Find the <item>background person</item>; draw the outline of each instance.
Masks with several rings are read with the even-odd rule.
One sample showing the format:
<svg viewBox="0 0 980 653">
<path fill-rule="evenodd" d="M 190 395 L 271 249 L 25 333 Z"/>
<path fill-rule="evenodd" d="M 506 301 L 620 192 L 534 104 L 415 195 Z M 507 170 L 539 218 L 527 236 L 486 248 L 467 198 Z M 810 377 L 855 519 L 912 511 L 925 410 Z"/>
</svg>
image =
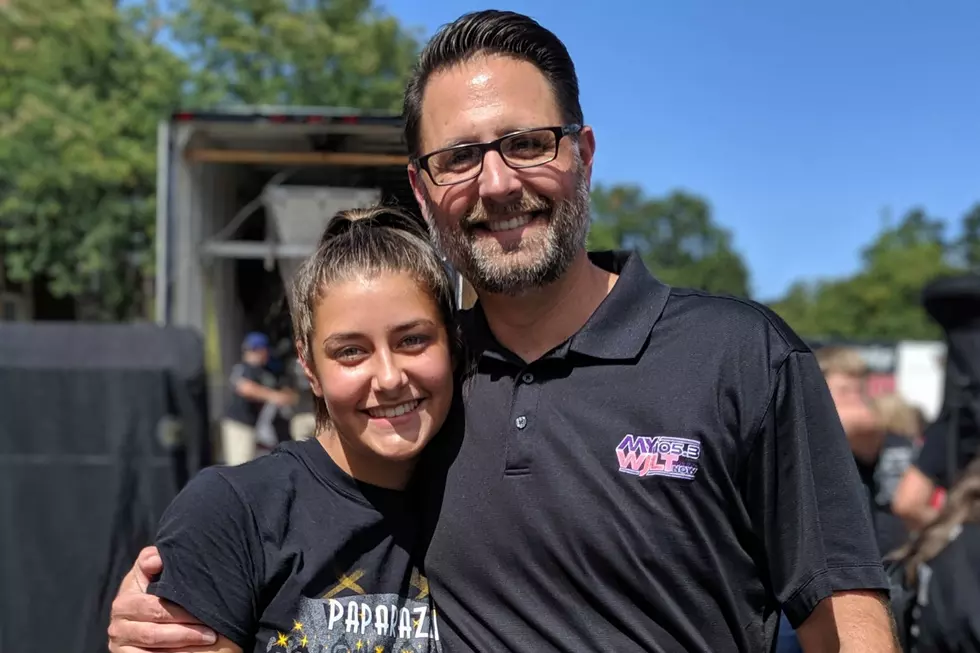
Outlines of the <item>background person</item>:
<svg viewBox="0 0 980 653">
<path fill-rule="evenodd" d="M 906 613 L 900 616 L 909 651 L 920 653 L 980 653 L 980 457 L 973 460 L 949 493 L 947 500 L 935 520 L 893 557 L 901 562 L 906 587 L 910 589 L 909 605 L 897 607 Z"/>
<path fill-rule="evenodd" d="M 868 368 L 859 350 L 850 347 L 828 346 L 816 350 L 816 357 L 825 378 L 853 454 L 867 498 L 870 517 L 882 558 L 906 542 L 909 533 L 902 520 L 891 511 L 892 497 L 899 482 L 913 455 L 914 443 L 910 438 L 889 431 L 887 423 L 867 393 Z M 911 410 L 902 421 L 891 414 L 891 421 L 911 433 Z M 882 400 L 878 403 L 886 408 L 895 402 L 891 400 Z"/>
<path fill-rule="evenodd" d="M 258 428 L 261 417 L 265 428 L 274 430 L 273 421 L 276 410 L 263 412 L 264 408 L 268 405 L 276 409 L 294 404 L 297 399 L 296 393 L 280 388 L 276 376 L 268 368 L 270 343 L 268 336 L 259 332 L 250 332 L 242 341 L 242 360 L 233 366 L 230 376 L 231 397 L 221 424 L 221 440 L 223 459 L 226 465 L 238 465 L 254 459 L 257 453 L 259 440 Z"/>
</svg>

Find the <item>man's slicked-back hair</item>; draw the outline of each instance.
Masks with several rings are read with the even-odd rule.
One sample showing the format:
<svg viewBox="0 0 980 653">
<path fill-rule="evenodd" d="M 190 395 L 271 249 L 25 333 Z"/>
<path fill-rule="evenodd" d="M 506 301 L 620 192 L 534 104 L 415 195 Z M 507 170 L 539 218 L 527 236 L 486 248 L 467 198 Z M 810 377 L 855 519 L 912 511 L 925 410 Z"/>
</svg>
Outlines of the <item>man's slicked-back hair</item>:
<svg viewBox="0 0 980 653">
<path fill-rule="evenodd" d="M 406 142 L 412 157 L 420 156 L 422 100 L 429 78 L 436 73 L 480 55 L 500 55 L 531 63 L 539 69 L 551 85 L 565 123 L 583 124 L 583 115 L 579 99 L 579 87 L 574 65 L 565 46 L 557 36 L 529 17 L 518 13 L 496 10 L 485 10 L 466 14 L 440 29 L 424 48 L 406 89 L 403 110 Z"/>
</svg>

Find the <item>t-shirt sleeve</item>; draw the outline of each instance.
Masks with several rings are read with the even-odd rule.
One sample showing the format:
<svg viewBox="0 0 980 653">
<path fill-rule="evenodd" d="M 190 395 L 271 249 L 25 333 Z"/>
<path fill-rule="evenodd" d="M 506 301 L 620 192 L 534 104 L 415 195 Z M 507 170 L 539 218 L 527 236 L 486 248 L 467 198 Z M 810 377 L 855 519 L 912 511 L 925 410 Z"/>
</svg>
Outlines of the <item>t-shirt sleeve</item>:
<svg viewBox="0 0 980 653">
<path fill-rule="evenodd" d="M 251 650 L 251 639 L 257 627 L 257 600 L 262 574 L 261 542 L 252 514 L 231 485 L 216 468 L 208 468 L 197 474 L 168 507 L 161 521 L 156 541 L 163 563 L 163 572 L 148 588 L 149 592 L 178 604 L 203 623 L 246 650 Z"/>
<path fill-rule="evenodd" d="M 263 378 L 263 371 L 260 367 L 243 363 L 238 363 L 234 365 L 230 374 L 230 380 L 233 385 L 242 379 L 262 384 Z"/>
<path fill-rule="evenodd" d="M 809 616 L 817 603 L 836 592 L 852 590 L 888 590 L 870 518 L 870 498 L 859 480 L 858 471 L 824 379 L 812 353 L 796 350 L 788 354 L 778 369 L 772 395 L 755 440 L 750 445 L 745 471 L 744 499 L 755 532 L 761 539 L 762 563 L 768 571 L 771 588 L 793 627 L 797 627 Z"/>
</svg>

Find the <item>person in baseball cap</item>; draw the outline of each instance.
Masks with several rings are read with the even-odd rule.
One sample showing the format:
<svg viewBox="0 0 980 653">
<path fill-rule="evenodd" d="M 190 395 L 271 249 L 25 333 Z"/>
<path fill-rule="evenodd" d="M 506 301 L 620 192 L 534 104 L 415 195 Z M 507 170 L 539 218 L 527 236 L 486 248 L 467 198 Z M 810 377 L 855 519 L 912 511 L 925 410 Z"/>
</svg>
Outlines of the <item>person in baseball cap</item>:
<svg viewBox="0 0 980 653">
<path fill-rule="evenodd" d="M 297 397 L 292 391 L 279 389 L 276 377 L 268 368 L 270 340 L 266 334 L 259 332 L 249 332 L 242 341 L 242 360 L 232 368 L 230 379 L 231 395 L 221 426 L 222 451 L 225 464 L 237 465 L 256 458 L 258 440 L 257 425 L 264 406 L 287 406 L 296 403 Z"/>
</svg>

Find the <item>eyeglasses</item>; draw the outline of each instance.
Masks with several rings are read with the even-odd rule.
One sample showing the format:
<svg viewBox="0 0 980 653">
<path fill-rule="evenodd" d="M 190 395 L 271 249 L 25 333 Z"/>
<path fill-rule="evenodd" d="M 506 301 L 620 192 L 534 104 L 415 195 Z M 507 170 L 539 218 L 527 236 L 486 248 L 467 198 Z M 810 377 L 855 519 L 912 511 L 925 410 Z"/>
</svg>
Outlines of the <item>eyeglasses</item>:
<svg viewBox="0 0 980 653">
<path fill-rule="evenodd" d="M 455 146 L 429 153 L 415 159 L 414 163 L 420 169 L 425 170 L 434 184 L 441 186 L 457 184 L 476 178 L 482 171 L 484 159 L 487 152 L 493 151 L 498 153 L 506 165 L 514 169 L 530 168 L 546 164 L 556 159 L 562 137 L 582 131 L 582 125 L 572 124 L 564 126 L 528 129 L 509 134 L 490 142 Z"/>
</svg>

